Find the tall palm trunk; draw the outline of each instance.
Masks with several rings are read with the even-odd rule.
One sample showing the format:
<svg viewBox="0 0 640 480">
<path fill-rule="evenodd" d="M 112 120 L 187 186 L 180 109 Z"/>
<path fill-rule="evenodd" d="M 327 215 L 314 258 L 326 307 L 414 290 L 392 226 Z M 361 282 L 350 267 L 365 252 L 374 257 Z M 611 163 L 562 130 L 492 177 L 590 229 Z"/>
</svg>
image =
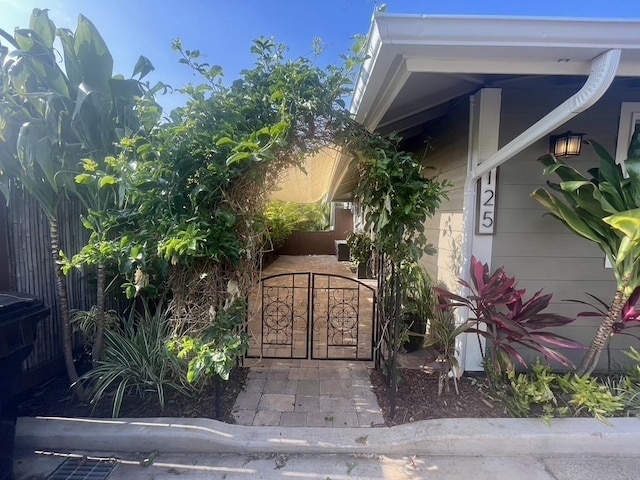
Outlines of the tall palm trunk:
<svg viewBox="0 0 640 480">
<path fill-rule="evenodd" d="M 66 281 L 65 277 L 59 266 L 61 260 L 60 253 L 60 241 L 57 217 L 52 216 L 49 218 L 50 224 L 50 241 L 51 251 L 54 262 L 55 281 L 58 300 L 60 308 L 63 336 L 63 352 L 67 373 L 74 392 L 80 399 L 84 398 L 84 390 L 79 381 L 79 377 L 74 363 L 72 333 L 70 322 Z"/>
<path fill-rule="evenodd" d="M 101 359 L 104 342 L 105 316 L 105 294 L 106 272 L 104 264 L 100 263 L 97 267 L 97 287 L 96 308 L 97 312 L 96 317 L 96 325 L 95 336 L 92 351 L 92 363 L 94 368 L 98 366 L 98 363 Z"/>
<path fill-rule="evenodd" d="M 615 296 L 605 320 L 601 323 L 595 336 L 585 355 L 581 364 L 576 373 L 580 376 L 586 376 L 591 374 L 595 368 L 602 352 L 607 344 L 612 333 L 614 324 L 618 319 L 624 306 L 628 299 L 628 295 L 626 295 L 619 289 Z"/>
</svg>

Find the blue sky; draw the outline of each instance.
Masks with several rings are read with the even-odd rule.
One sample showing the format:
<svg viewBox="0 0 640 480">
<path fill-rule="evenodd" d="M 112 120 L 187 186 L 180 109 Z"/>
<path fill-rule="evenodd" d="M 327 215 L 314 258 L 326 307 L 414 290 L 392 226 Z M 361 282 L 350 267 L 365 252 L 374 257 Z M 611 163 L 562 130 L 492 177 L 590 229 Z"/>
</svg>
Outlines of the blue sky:
<svg viewBox="0 0 640 480">
<path fill-rule="evenodd" d="M 291 56 L 311 55 L 313 38 L 320 37 L 326 44 L 325 53 L 318 62 L 322 66 L 337 62 L 339 55 L 348 51 L 353 35 L 367 33 L 374 8 L 381 3 L 371 0 L 186 0 L 177 1 L 157 0 L 0 0 L 0 28 L 12 33 L 16 26 L 27 28 L 32 8 L 48 8 L 50 17 L 59 26 L 74 30 L 78 14 L 82 13 L 95 24 L 109 46 L 115 61 L 114 72 L 129 76 L 140 53 L 146 56 L 155 64 L 156 70 L 149 78 L 153 82 L 160 80 L 175 87 L 198 81 L 187 68 L 177 63 L 178 56 L 171 49 L 171 40 L 177 37 L 182 38 L 185 48 L 198 49 L 206 56 L 206 62 L 223 66 L 227 81 L 233 80 L 242 69 L 251 67 L 253 60 L 249 50 L 253 38 L 274 36 L 277 41 L 289 45 Z M 388 13 L 545 16 L 564 17 L 639 18 L 640 14 L 636 0 L 533 0 L 387 0 Z M 166 108 L 180 105 L 181 99 L 175 96 L 160 101 Z"/>
</svg>

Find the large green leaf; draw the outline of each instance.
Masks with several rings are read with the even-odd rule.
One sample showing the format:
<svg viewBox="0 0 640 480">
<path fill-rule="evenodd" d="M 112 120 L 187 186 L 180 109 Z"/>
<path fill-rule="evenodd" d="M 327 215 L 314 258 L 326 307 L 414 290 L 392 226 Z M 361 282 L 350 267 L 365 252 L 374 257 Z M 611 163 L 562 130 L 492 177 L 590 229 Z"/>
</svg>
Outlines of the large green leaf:
<svg viewBox="0 0 640 480">
<path fill-rule="evenodd" d="M 59 28 L 56 33 L 60 40 L 63 47 L 65 70 L 71 85 L 76 89 L 79 84 L 82 83 L 82 75 L 78 59 L 75 50 L 75 41 L 73 33 L 70 30 Z"/>
<path fill-rule="evenodd" d="M 76 133 L 81 140 L 85 148 L 92 152 L 99 151 L 108 152 L 111 146 L 109 134 L 111 130 L 109 123 L 109 114 L 111 110 L 111 98 L 103 91 L 93 89 L 87 84 L 83 82 L 79 85 L 75 108 L 72 117 L 72 125 Z"/>
<path fill-rule="evenodd" d="M 112 77 L 113 67 L 113 60 L 106 44 L 100 34 L 92 23 L 85 17 L 80 14 L 74 38 L 75 42 L 74 49 L 77 56 L 80 72 L 84 83 L 91 86 L 91 88 L 104 91 L 108 91 L 108 80 Z"/>
<path fill-rule="evenodd" d="M 51 66 L 55 66 L 55 57 L 53 51 L 36 31 L 29 29 L 16 29 L 14 38 L 22 51 L 31 55 L 37 58 L 39 62 L 47 64 Z"/>
<path fill-rule="evenodd" d="M 621 232 L 633 242 L 640 242 L 640 208 L 626 211 L 604 218 L 602 220 L 617 230 Z"/>
<path fill-rule="evenodd" d="M 619 181 L 617 186 L 612 184 L 609 182 L 601 182 L 598 187 L 602 195 L 607 202 L 617 211 L 622 211 L 627 210 L 628 207 L 622 194 L 619 188 Z"/>
<path fill-rule="evenodd" d="M 635 206 L 640 207 L 640 158 L 635 159 L 630 159 L 625 162 L 625 166 L 628 174 L 630 182 L 629 187 L 630 193 L 635 200 Z"/>
<path fill-rule="evenodd" d="M 49 140 L 42 122 L 34 121 L 23 124 L 20 131 L 17 142 L 17 152 L 19 160 L 25 175 L 30 177 L 36 180 L 38 168 L 44 175 L 44 177 L 54 191 L 58 191 L 57 185 L 55 179 L 56 168 L 53 162 L 53 154 Z"/>
<path fill-rule="evenodd" d="M 594 230 L 583 218 L 561 201 L 543 189 L 539 188 L 533 192 L 532 197 L 536 199 L 543 206 L 552 212 L 558 218 L 562 219 L 567 226 L 577 234 L 586 238 L 599 244 L 602 242 L 602 238 L 594 232 Z"/>
<path fill-rule="evenodd" d="M 139 74 L 139 80 L 141 80 L 147 75 L 155 69 L 151 61 L 147 58 L 141 55 L 138 60 L 135 66 L 133 71 L 132 78 Z"/>
<path fill-rule="evenodd" d="M 34 8 L 31 16 L 29 28 L 35 31 L 43 40 L 48 48 L 51 49 L 55 38 L 55 31 L 56 29 L 54 23 L 48 18 L 48 9 L 42 9 Z"/>
<path fill-rule="evenodd" d="M 630 256 L 638 255 L 638 247 L 637 242 L 632 241 L 629 237 L 625 236 L 621 239 L 617 254 L 615 263 L 617 267 L 622 267 L 624 270 L 624 263 L 628 260 Z"/>
<path fill-rule="evenodd" d="M 136 103 L 136 98 L 144 96 L 144 94 L 139 80 L 129 79 L 111 78 L 109 82 L 113 105 L 111 115 L 117 128 L 125 129 L 131 131 L 136 131 L 139 127 L 138 118 L 135 111 Z"/>
<path fill-rule="evenodd" d="M 538 159 L 545 167 L 544 172 L 546 176 L 554 172 L 563 181 L 586 181 L 587 179 L 579 172 L 575 169 L 565 164 L 550 154 L 546 154 Z"/>
<path fill-rule="evenodd" d="M 588 181 L 568 181 L 560 183 L 560 188 L 565 192 L 570 194 L 575 204 L 596 216 L 603 216 L 617 212 L 602 196 L 599 191 L 593 183 Z"/>
<path fill-rule="evenodd" d="M 619 185 L 619 183 L 623 178 L 622 171 L 619 165 L 618 166 L 613 158 L 604 147 L 597 142 L 592 140 L 585 141 L 592 146 L 600 158 L 601 160 L 598 181 L 602 182 L 604 181 L 609 182 L 614 185 Z"/>
</svg>

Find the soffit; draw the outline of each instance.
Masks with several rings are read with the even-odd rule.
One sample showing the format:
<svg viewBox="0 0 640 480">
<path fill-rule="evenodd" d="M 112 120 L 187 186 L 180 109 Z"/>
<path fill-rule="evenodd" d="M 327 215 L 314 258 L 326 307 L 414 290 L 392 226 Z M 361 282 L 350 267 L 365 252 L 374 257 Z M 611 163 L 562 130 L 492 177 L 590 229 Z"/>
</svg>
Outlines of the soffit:
<svg viewBox="0 0 640 480">
<path fill-rule="evenodd" d="M 364 63 L 355 91 L 351 110 L 367 128 L 388 131 L 391 124 L 428 111 L 458 97 L 471 93 L 479 88 L 515 77 L 534 75 L 560 76 L 565 75 L 586 77 L 589 73 L 593 58 L 613 48 L 622 49 L 622 59 L 618 76 L 640 77 L 640 21 L 555 19 L 504 17 L 466 17 L 395 15 L 382 14 L 374 17 L 368 45 L 369 59 Z M 412 122 L 403 121 L 403 128 Z"/>
</svg>

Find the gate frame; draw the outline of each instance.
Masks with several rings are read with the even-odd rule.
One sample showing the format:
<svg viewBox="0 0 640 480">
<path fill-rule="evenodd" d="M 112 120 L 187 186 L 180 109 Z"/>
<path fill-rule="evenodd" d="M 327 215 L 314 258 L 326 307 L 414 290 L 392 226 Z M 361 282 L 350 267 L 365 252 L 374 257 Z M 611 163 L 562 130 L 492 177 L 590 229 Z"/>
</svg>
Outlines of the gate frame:
<svg viewBox="0 0 640 480">
<path fill-rule="evenodd" d="M 348 276 L 337 274 L 311 272 L 293 272 L 276 274 L 261 278 L 259 282 L 260 288 L 260 337 L 258 341 L 260 354 L 252 356 L 247 354 L 245 358 L 257 358 L 291 360 L 330 360 L 371 361 L 376 358 L 377 343 L 379 330 L 378 325 L 378 296 L 375 288 L 357 279 Z M 306 332 L 305 357 L 294 356 L 293 323 L 295 319 L 293 305 L 291 312 L 292 317 L 291 322 L 292 336 L 291 340 L 290 357 L 278 357 L 264 355 L 265 344 L 263 340 L 264 336 L 264 327 L 265 317 L 264 302 L 265 287 L 264 282 L 273 278 L 291 276 L 291 286 L 284 286 L 279 288 L 290 288 L 294 291 L 305 287 L 295 287 L 295 275 L 307 276 L 307 288 Z M 315 294 L 316 289 L 321 290 L 342 290 L 357 291 L 358 304 L 356 322 L 356 358 L 346 357 L 319 358 L 314 356 L 313 347 L 315 337 L 313 332 L 314 328 Z M 365 358 L 358 357 L 359 346 L 358 348 L 360 313 L 360 304 L 361 286 L 366 289 L 372 294 L 371 333 L 370 355 Z M 332 277 L 352 282 L 358 288 L 328 287 L 316 287 L 316 277 L 326 277 L 329 286 Z M 329 326 L 329 318 L 327 314 L 327 330 Z M 292 293 L 293 302 L 296 298 Z"/>
</svg>

